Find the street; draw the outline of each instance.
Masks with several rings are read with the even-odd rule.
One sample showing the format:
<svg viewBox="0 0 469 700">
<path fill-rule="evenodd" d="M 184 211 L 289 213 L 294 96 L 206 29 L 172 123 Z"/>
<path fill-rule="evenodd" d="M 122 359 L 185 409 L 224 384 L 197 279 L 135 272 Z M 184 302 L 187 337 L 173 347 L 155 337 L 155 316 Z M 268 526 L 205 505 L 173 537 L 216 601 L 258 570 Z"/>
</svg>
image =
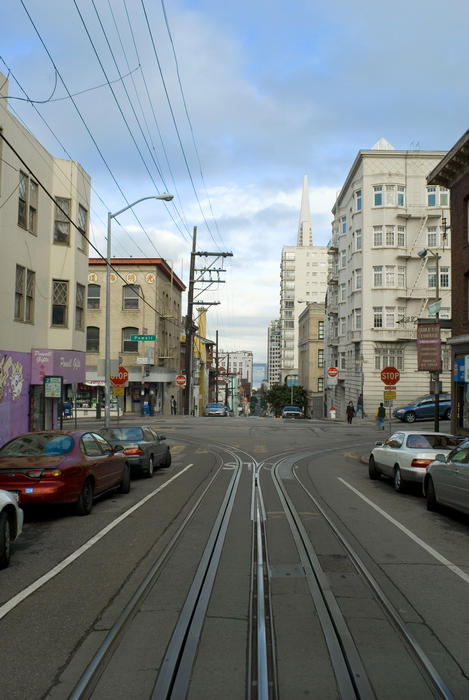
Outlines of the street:
<svg viewBox="0 0 469 700">
<path fill-rule="evenodd" d="M 2 666 L 0 672 L 2 699 L 75 698 L 253 697 L 264 688 L 264 697 L 295 698 L 377 697 L 384 698 L 468 697 L 469 661 L 466 654 L 469 613 L 466 603 L 469 580 L 469 518 L 446 510 L 430 514 L 417 485 L 397 494 L 389 480 L 369 480 L 366 460 L 376 440 L 383 438 L 373 422 L 355 419 L 351 425 L 335 421 L 258 418 L 177 416 L 144 419 L 169 439 L 173 466 L 156 471 L 152 479 L 134 478 L 130 494 L 110 494 L 97 501 L 90 517 L 76 517 L 64 508 L 26 510 L 24 533 L 15 545 L 10 567 L 1 573 Z M 88 669 L 99 658 L 99 673 Z M 412 426 L 431 429 L 429 422 Z M 444 420 L 440 430 L 450 429 Z"/>
</svg>

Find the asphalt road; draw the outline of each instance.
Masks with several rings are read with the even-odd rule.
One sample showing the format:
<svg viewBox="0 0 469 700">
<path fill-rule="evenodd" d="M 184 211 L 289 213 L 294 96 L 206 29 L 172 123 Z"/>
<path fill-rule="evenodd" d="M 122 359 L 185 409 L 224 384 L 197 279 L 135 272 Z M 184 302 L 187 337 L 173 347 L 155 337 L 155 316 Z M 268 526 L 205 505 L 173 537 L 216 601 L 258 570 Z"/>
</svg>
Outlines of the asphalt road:
<svg viewBox="0 0 469 700">
<path fill-rule="evenodd" d="M 156 472 L 153 479 L 134 478 L 129 495 L 112 494 L 97 501 L 90 516 L 78 518 L 65 509 L 35 509 L 27 512 L 24 533 L 15 545 L 10 567 L 0 573 L 1 664 L 0 685 L 2 699 L 67 698 L 96 648 L 203 490 L 218 473 L 204 505 L 191 522 L 178 550 L 172 555 L 111 663 L 112 672 L 101 684 L 96 698 L 150 697 L 157 671 L 192 581 L 205 542 L 233 472 L 236 458 L 242 462 L 242 473 L 192 677 L 189 698 L 205 698 L 236 697 L 246 697 L 247 622 L 251 571 L 251 494 L 253 470 L 260 470 L 264 500 L 280 697 L 338 697 L 338 691 L 314 608 L 307 602 L 302 571 L 271 476 L 280 461 L 284 480 L 355 638 L 370 669 L 376 697 L 434 697 L 412 668 L 412 662 L 396 641 L 396 633 L 371 601 L 306 492 L 314 496 L 369 567 L 456 697 L 469 697 L 469 659 L 467 653 L 469 558 L 468 547 L 469 519 L 451 512 L 429 513 L 417 487 L 398 495 L 388 481 L 370 481 L 364 459 L 382 435 L 371 422 L 354 419 L 352 425 L 329 421 L 289 421 L 255 418 L 176 418 L 145 419 L 168 437 L 174 462 L 170 468 Z M 399 671 L 390 678 L 389 667 Z M 429 422 L 413 426 L 431 428 Z"/>
</svg>

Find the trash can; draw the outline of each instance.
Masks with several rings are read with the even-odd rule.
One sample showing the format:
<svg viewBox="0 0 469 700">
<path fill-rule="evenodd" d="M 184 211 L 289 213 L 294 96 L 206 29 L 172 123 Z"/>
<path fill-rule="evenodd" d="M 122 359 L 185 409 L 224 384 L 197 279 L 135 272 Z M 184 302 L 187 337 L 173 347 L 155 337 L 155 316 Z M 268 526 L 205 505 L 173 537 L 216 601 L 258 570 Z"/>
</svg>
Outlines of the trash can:
<svg viewBox="0 0 469 700">
<path fill-rule="evenodd" d="M 335 407 L 331 407 L 329 412 L 330 414 L 330 419 L 335 420 L 336 418 L 336 411 Z"/>
<path fill-rule="evenodd" d="M 72 407 L 70 402 L 64 402 L 63 405 L 63 416 L 66 418 L 71 418 L 72 416 Z"/>
<path fill-rule="evenodd" d="M 150 413 L 150 409 L 149 404 L 148 402 L 144 402 L 144 415 L 149 415 Z"/>
</svg>

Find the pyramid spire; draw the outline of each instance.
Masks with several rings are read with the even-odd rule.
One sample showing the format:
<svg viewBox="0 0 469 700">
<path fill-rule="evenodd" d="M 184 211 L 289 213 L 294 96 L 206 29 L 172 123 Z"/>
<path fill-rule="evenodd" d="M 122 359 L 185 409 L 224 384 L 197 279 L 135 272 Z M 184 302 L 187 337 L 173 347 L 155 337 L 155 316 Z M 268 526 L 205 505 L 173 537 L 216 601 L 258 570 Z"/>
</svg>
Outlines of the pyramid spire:
<svg viewBox="0 0 469 700">
<path fill-rule="evenodd" d="M 301 247 L 304 246 L 313 246 L 312 225 L 309 200 L 308 183 L 307 175 L 305 173 L 303 181 L 303 186 L 301 204 L 298 233 L 297 246 Z"/>
</svg>

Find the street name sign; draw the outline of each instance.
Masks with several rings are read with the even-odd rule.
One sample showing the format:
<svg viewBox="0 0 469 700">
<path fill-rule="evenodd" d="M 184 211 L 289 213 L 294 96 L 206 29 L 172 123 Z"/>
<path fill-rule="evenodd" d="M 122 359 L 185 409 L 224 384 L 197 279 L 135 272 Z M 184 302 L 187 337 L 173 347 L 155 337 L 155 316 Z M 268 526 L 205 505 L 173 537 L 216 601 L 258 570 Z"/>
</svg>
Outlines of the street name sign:
<svg viewBox="0 0 469 700">
<path fill-rule="evenodd" d="M 154 334 L 131 334 L 130 336 L 130 340 L 133 341 L 155 341 L 156 339 L 156 335 Z"/>
</svg>

